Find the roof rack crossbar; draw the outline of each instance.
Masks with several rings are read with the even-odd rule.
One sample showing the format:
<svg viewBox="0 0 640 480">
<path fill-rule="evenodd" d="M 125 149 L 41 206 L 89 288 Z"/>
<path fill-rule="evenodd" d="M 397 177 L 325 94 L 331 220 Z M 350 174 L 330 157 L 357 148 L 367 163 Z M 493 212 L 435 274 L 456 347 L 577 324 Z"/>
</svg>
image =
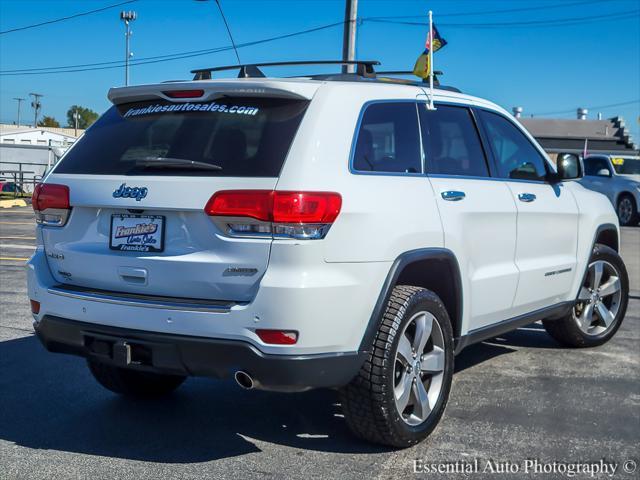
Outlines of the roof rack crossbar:
<svg viewBox="0 0 640 480">
<path fill-rule="evenodd" d="M 314 60 L 310 61 L 293 61 L 273 62 L 223 66 L 193 70 L 190 72 L 195 75 L 193 80 L 207 80 L 212 78 L 212 72 L 239 69 L 238 78 L 258 78 L 266 76 L 258 67 L 285 66 L 300 65 L 356 65 L 356 73 L 360 76 L 370 78 L 375 78 L 375 74 L 374 65 L 380 65 L 380 61 L 362 60 L 347 61 L 345 60 Z"/>
</svg>

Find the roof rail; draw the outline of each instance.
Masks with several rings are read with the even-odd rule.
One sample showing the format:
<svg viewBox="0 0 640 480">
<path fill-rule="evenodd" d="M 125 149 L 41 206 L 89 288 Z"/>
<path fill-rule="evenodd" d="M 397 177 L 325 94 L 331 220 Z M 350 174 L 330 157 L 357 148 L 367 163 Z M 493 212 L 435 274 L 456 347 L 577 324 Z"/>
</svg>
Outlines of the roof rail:
<svg viewBox="0 0 640 480">
<path fill-rule="evenodd" d="M 274 62 L 224 66 L 192 70 L 191 72 L 195 75 L 193 80 L 208 80 L 212 78 L 212 72 L 239 69 L 238 78 L 257 78 L 266 77 L 258 67 L 282 66 L 301 65 L 356 65 L 356 71 L 357 75 L 367 78 L 375 78 L 375 74 L 374 65 L 380 65 L 380 61 L 375 61 L 357 60 L 353 61 L 337 60 L 314 60 L 310 61 L 294 61 Z"/>
</svg>

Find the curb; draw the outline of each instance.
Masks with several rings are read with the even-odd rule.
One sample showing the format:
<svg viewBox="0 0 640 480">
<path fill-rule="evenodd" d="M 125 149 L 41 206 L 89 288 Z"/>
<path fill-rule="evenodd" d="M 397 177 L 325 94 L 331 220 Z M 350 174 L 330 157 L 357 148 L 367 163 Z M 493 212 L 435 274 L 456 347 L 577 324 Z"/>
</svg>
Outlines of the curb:
<svg viewBox="0 0 640 480">
<path fill-rule="evenodd" d="M 26 207 L 28 203 L 24 200 L 20 199 L 15 199 L 13 200 L 0 200 L 0 208 L 24 207 Z"/>
</svg>

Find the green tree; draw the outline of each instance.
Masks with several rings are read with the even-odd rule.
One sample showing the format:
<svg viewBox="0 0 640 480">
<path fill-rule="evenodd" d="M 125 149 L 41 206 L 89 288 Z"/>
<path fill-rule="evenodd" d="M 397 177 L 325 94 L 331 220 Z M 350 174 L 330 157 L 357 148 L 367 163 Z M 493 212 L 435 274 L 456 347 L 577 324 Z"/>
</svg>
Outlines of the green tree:
<svg viewBox="0 0 640 480">
<path fill-rule="evenodd" d="M 42 120 L 39 122 L 39 126 L 44 127 L 60 128 L 60 124 L 54 117 L 48 116 L 44 116 Z"/>
<path fill-rule="evenodd" d="M 72 105 L 67 112 L 67 116 L 68 128 L 75 128 L 75 120 L 74 115 L 77 111 L 78 117 L 78 123 L 77 125 L 79 129 L 85 129 L 87 128 L 96 121 L 99 115 L 92 110 L 78 105 Z"/>
</svg>

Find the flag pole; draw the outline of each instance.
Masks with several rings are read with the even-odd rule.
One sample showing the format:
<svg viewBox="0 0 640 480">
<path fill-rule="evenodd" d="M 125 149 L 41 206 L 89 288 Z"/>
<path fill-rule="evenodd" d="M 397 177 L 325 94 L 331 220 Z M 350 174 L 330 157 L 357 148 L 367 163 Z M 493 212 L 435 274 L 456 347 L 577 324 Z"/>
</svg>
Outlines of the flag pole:
<svg viewBox="0 0 640 480">
<path fill-rule="evenodd" d="M 429 109 L 434 110 L 434 101 L 433 78 L 434 71 L 433 58 L 434 41 L 433 36 L 433 29 L 432 12 L 430 9 L 428 13 L 429 19 L 429 65 L 430 69 L 429 74 L 429 86 L 430 92 Z"/>
</svg>

